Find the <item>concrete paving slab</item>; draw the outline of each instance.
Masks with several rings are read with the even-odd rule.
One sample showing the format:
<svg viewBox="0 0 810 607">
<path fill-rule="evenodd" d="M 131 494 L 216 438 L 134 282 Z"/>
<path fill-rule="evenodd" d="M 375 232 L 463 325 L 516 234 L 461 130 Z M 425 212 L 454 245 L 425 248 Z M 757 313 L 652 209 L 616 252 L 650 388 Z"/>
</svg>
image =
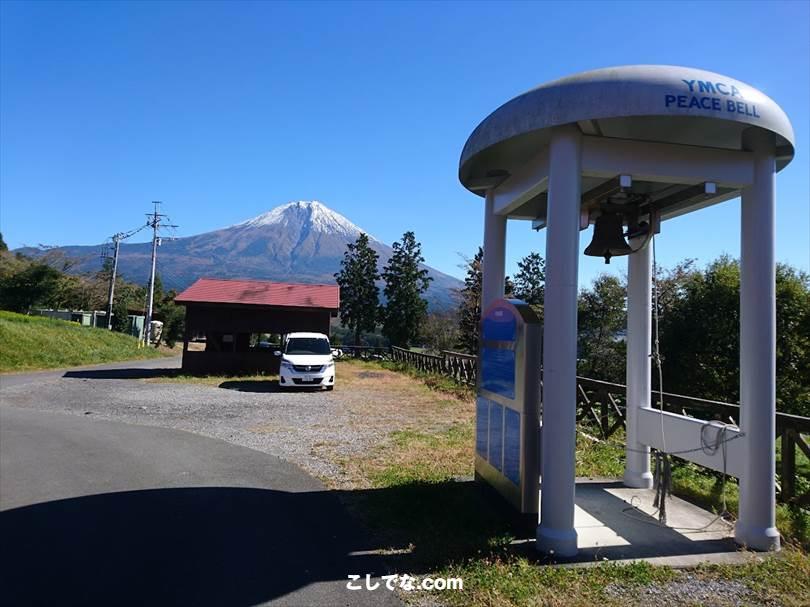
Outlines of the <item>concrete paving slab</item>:
<svg viewBox="0 0 810 607">
<path fill-rule="evenodd" d="M 576 489 L 575 527 L 578 535 L 579 555 L 567 562 L 571 564 L 587 564 L 606 560 L 621 562 L 641 560 L 673 566 L 691 567 L 703 562 L 723 563 L 740 562 L 750 558 L 751 554 L 739 550 L 733 539 L 733 525 L 714 514 L 675 496 L 667 499 L 667 525 L 660 523 L 653 503 L 655 495 L 654 490 L 625 488 L 620 481 L 578 479 Z"/>
<path fill-rule="evenodd" d="M 577 532 L 579 552 L 575 558 L 554 561 L 561 566 L 587 566 L 606 561 L 625 563 L 642 560 L 652 564 L 683 568 L 696 566 L 702 563 L 731 564 L 744 563 L 759 557 L 753 552 L 742 550 L 733 540 L 733 524 L 681 498 L 670 496 L 667 500 L 667 525 L 659 523 L 657 510 L 653 505 L 655 494 L 653 490 L 626 488 L 621 481 L 602 479 L 577 479 L 575 505 L 575 528 Z M 526 541 L 517 540 L 514 544 L 526 545 L 526 550 L 533 553 L 534 540 Z"/>
</svg>

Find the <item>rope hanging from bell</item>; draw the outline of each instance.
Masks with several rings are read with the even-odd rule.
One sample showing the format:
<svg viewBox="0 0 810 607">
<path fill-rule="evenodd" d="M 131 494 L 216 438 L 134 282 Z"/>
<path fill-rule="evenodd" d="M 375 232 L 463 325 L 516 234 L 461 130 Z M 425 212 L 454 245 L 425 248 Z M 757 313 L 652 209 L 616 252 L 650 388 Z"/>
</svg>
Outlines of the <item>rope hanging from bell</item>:
<svg viewBox="0 0 810 607">
<path fill-rule="evenodd" d="M 663 524 L 667 524 L 667 519 L 666 498 L 672 494 L 672 478 L 671 459 L 668 453 L 656 450 L 654 458 L 655 464 L 653 477 L 655 496 L 653 506 L 658 509 L 658 515 L 659 521 Z"/>
</svg>

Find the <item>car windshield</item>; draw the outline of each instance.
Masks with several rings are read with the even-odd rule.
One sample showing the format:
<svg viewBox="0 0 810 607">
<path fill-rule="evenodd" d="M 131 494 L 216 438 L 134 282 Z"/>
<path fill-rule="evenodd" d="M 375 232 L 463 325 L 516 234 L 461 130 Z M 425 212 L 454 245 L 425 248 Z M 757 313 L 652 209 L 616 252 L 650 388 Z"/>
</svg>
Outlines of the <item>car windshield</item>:
<svg viewBox="0 0 810 607">
<path fill-rule="evenodd" d="M 325 338 L 291 338 L 287 343 L 285 353 L 292 355 L 324 355 L 332 353 L 328 342 Z"/>
</svg>

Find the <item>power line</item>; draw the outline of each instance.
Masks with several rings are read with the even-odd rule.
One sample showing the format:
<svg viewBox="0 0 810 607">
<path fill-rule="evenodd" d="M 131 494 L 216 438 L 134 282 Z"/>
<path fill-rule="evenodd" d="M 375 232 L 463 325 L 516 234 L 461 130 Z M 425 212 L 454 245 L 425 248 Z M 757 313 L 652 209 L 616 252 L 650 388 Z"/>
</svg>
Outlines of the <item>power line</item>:
<svg viewBox="0 0 810 607">
<path fill-rule="evenodd" d="M 112 312 L 114 300 L 114 294 L 120 248 L 121 241 L 131 237 L 147 227 L 148 223 L 126 232 L 121 232 L 114 234 L 111 238 L 113 245 L 112 265 L 109 284 L 106 317 L 108 330 L 112 330 Z M 109 250 L 106 242 L 101 256 L 104 261 L 110 259 Z"/>
</svg>

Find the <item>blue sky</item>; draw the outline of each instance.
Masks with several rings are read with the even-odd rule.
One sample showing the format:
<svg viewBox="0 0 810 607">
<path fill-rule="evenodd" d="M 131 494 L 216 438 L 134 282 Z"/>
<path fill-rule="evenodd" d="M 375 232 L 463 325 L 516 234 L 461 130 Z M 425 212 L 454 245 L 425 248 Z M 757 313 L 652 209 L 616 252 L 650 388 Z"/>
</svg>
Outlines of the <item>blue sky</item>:
<svg viewBox="0 0 810 607">
<path fill-rule="evenodd" d="M 390 244 L 406 230 L 415 230 L 431 266 L 461 276 L 459 253 L 471 256 L 482 239 L 482 200 L 461 188 L 456 175 L 461 148 L 472 129 L 495 107 L 537 84 L 586 69 L 633 63 L 681 64 L 716 71 L 752 84 L 776 100 L 791 118 L 797 138 L 797 156 L 778 177 L 777 258 L 810 271 L 810 2 L 639 3 L 338 3 L 0 2 L 0 227 L 8 244 L 94 244 L 141 223 L 153 200 L 161 200 L 183 236 L 234 224 L 290 200 L 318 199 Z M 739 250 L 739 201 L 735 201 L 664 223 L 657 247 L 659 261 L 668 266 L 688 256 L 703 262 Z M 509 222 L 508 271 L 530 250 L 545 251 L 545 239 L 523 222 Z M 602 271 L 623 272 L 625 262 L 580 258 L 581 285 Z M 583 249 L 591 233 L 582 233 Z"/>
</svg>

